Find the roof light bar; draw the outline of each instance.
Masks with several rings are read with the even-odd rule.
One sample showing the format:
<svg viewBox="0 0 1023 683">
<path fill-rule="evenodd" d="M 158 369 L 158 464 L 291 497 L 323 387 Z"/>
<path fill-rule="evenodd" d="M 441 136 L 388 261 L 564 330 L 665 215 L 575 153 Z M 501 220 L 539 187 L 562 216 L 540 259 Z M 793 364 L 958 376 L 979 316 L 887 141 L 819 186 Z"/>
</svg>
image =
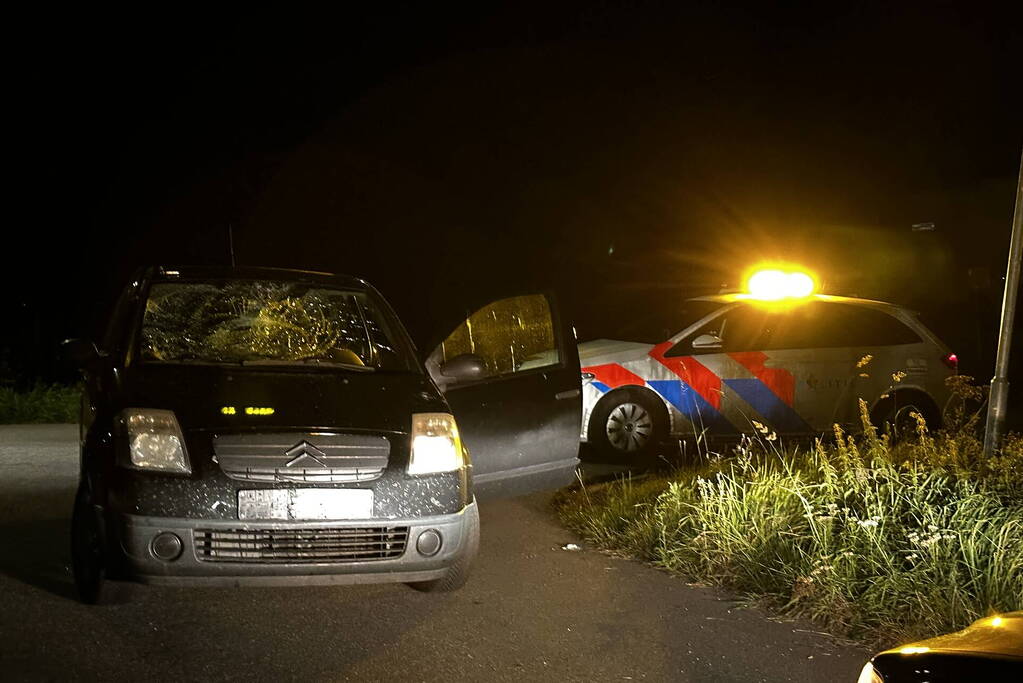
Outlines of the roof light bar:
<svg viewBox="0 0 1023 683">
<path fill-rule="evenodd" d="M 747 280 L 746 290 L 751 298 L 768 301 L 776 301 L 786 299 L 806 298 L 813 294 L 816 287 L 814 278 L 807 272 L 800 270 L 783 270 L 776 268 L 767 268 L 754 271 Z"/>
</svg>

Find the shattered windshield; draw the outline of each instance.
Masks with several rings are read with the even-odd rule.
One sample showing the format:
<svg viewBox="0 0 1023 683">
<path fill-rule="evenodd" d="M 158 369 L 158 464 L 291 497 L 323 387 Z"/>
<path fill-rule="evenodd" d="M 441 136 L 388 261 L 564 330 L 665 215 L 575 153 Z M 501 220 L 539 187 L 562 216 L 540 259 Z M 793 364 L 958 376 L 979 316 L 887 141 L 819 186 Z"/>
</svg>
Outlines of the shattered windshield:
<svg viewBox="0 0 1023 683">
<path fill-rule="evenodd" d="M 157 283 L 150 288 L 141 327 L 140 356 L 146 362 L 186 362 L 267 365 L 318 365 L 366 371 L 381 370 L 411 370 L 415 368 L 406 345 L 393 332 L 373 299 L 364 292 L 342 290 L 309 283 L 262 280 L 227 280 L 219 281 Z"/>
</svg>

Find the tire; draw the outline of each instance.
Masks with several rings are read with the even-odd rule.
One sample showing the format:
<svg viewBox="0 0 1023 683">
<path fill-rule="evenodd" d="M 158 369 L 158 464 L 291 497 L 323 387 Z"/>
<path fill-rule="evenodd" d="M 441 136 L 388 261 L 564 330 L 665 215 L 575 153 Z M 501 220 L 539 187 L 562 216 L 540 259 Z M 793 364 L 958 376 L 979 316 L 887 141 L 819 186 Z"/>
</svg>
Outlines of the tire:
<svg viewBox="0 0 1023 683">
<path fill-rule="evenodd" d="M 894 444 L 913 437 L 916 433 L 917 423 L 913 413 L 917 413 L 923 416 L 930 432 L 940 428 L 940 416 L 931 399 L 927 395 L 915 393 L 896 393 L 884 399 L 876 405 L 872 413 L 872 423 L 883 433 L 887 433 Z"/>
<path fill-rule="evenodd" d="M 650 460 L 667 437 L 669 428 L 667 411 L 660 399 L 646 390 L 628 388 L 618 390 L 604 397 L 593 410 L 588 422 L 588 441 L 604 456 L 638 462 Z"/>
<path fill-rule="evenodd" d="M 449 592 L 457 590 L 464 586 L 469 577 L 471 567 L 478 552 L 480 535 L 479 513 L 476 505 L 472 505 L 467 512 L 467 539 L 465 548 L 458 558 L 447 570 L 443 577 L 429 581 L 415 582 L 408 584 L 413 588 L 422 592 Z"/>
<path fill-rule="evenodd" d="M 127 588 L 121 583 L 107 579 L 108 565 L 103 533 L 89 495 L 84 485 L 80 485 L 76 494 L 72 516 L 71 548 L 73 577 L 79 600 L 87 605 L 124 603 L 128 598 Z"/>
</svg>

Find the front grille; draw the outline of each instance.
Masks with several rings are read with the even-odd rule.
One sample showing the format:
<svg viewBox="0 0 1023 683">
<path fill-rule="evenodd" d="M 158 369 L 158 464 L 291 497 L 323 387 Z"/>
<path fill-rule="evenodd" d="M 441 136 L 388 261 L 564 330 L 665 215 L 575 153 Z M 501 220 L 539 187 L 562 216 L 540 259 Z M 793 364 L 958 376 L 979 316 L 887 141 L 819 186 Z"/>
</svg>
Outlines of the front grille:
<svg viewBox="0 0 1023 683">
<path fill-rule="evenodd" d="M 408 538 L 409 527 L 362 527 L 356 528 L 280 529 L 196 529 L 193 534 L 196 555 L 201 561 L 258 563 L 339 563 L 398 558 L 403 554 Z"/>
<path fill-rule="evenodd" d="M 230 478 L 247 481 L 321 484 L 366 482 L 379 478 L 387 467 L 391 444 L 386 437 L 374 435 L 335 433 L 287 433 L 255 433 L 214 435 L 213 447 L 216 458 L 223 472 Z"/>
<path fill-rule="evenodd" d="M 358 468 L 334 468 L 300 469 L 296 470 L 283 468 L 256 468 L 250 467 L 234 469 L 222 468 L 226 474 L 233 479 L 249 481 L 314 483 L 348 483 L 370 481 L 379 478 L 383 472 L 383 468 L 362 469 Z"/>
</svg>

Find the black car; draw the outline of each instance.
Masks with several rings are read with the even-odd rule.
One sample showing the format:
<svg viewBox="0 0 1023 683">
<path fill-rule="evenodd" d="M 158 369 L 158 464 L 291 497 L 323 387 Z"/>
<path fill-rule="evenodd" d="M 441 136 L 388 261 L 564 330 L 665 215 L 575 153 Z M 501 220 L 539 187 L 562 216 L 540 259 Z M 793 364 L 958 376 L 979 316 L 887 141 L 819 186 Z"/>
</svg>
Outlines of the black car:
<svg viewBox="0 0 1023 683">
<path fill-rule="evenodd" d="M 982 618 L 960 631 L 890 649 L 876 655 L 863 667 L 858 683 L 956 683 L 962 681 L 1023 681 L 1023 612 L 1017 611 Z"/>
<path fill-rule="evenodd" d="M 575 470 L 580 409 L 579 363 L 570 324 L 559 315 L 552 295 L 533 292 L 437 313 L 428 356 L 420 359 L 408 334 L 380 293 L 360 279 L 321 273 L 260 268 L 163 267 L 142 271 L 120 296 L 101 345 L 74 339 L 66 347 L 86 376 L 81 425 L 81 481 L 74 506 L 72 544 L 75 583 L 84 602 L 106 601 L 128 580 L 164 584 L 218 584 L 404 582 L 423 590 L 452 590 L 464 584 L 480 538 L 476 498 L 557 487 L 569 482 Z"/>
</svg>

